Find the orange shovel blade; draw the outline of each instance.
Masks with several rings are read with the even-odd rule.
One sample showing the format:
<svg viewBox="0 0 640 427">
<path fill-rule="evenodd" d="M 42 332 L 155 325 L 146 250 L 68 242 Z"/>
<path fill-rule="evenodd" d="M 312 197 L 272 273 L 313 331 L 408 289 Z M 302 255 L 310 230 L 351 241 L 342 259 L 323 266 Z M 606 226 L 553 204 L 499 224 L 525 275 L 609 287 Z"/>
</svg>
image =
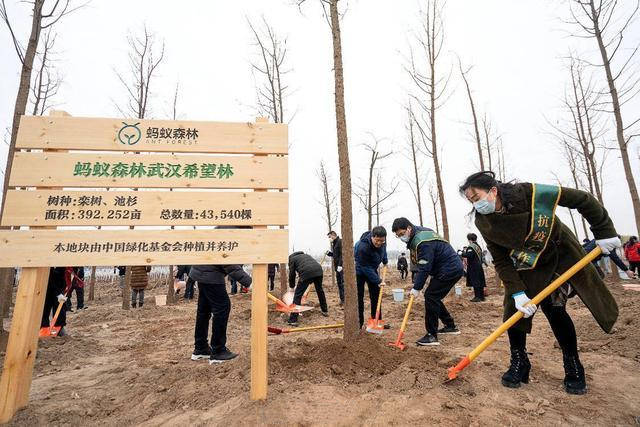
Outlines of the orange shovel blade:
<svg viewBox="0 0 640 427">
<path fill-rule="evenodd" d="M 40 328 L 39 335 L 40 338 L 46 338 L 53 337 L 57 336 L 62 327 L 59 326 L 54 326 L 50 327 L 44 327 Z"/>
<path fill-rule="evenodd" d="M 402 332 L 400 332 L 395 342 L 389 342 L 388 345 L 394 347 L 399 348 L 401 351 L 405 349 L 406 345 L 402 342 L 402 340 L 404 333 Z"/>
<path fill-rule="evenodd" d="M 376 319 L 371 317 L 368 321 L 366 331 L 370 333 L 381 334 L 382 334 L 384 330 L 384 326 L 381 320 Z"/>
</svg>

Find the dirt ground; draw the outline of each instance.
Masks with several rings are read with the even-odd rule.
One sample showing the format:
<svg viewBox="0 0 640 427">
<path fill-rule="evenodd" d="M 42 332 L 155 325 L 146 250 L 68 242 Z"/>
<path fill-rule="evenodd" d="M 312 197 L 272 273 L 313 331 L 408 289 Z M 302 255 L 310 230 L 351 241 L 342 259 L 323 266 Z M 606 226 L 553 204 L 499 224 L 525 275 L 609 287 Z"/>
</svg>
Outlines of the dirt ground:
<svg viewBox="0 0 640 427">
<path fill-rule="evenodd" d="M 620 284 L 609 284 L 620 306 L 620 317 L 612 335 L 603 334 L 584 306 L 575 297 L 568 306 L 577 327 L 581 357 L 587 373 L 589 392 L 583 396 L 570 396 L 562 390 L 563 371 L 561 354 L 543 314 L 537 316 L 528 346 L 532 364 L 531 383 L 515 390 L 502 387 L 499 380 L 509 361 L 508 342 L 504 336 L 463 372 L 457 381 L 443 385 L 448 369 L 501 323 L 501 291 L 491 284 L 487 303 L 470 303 L 471 289 L 464 288 L 462 298 L 451 293 L 445 301 L 463 333 L 458 336 L 442 336 L 440 347 L 417 347 L 413 342 L 424 334 L 424 300 L 414 303 L 405 340 L 407 347 L 403 353 L 386 345 L 395 338 L 407 303 L 394 303 L 389 288 L 404 286 L 394 271 L 383 300 L 384 317 L 393 327 L 381 336 L 366 334 L 355 344 L 345 345 L 340 329 L 269 337 L 269 396 L 265 402 L 249 401 L 249 351 L 250 295 L 233 295 L 228 346 L 241 355 L 229 363 L 211 366 L 205 361 L 190 361 L 196 304 L 183 301 L 171 306 L 155 307 L 154 295 L 166 291 L 160 287 L 147 292 L 145 307 L 136 310 L 122 311 L 117 284 L 99 283 L 97 290 L 98 299 L 88 303 L 89 309 L 68 315 L 69 337 L 40 340 L 29 405 L 17 413 L 10 425 L 244 425 L 267 424 L 308 425 L 402 425 L 407 424 L 476 425 L 636 425 L 640 414 L 640 292 L 623 289 Z M 337 291 L 329 284 L 326 288 L 330 309 L 328 320 L 315 309 L 301 317 L 301 326 L 341 322 L 343 313 L 337 303 Z M 269 312 L 270 325 L 284 327 L 284 318 L 276 312 Z M 310 301 L 317 301 L 312 291 Z"/>
</svg>

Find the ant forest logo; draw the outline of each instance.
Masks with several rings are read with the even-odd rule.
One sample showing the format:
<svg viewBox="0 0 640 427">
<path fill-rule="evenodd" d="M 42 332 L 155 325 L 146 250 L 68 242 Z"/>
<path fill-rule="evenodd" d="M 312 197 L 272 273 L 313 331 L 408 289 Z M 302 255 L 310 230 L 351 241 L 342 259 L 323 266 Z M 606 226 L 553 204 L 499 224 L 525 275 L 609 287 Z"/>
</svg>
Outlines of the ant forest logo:
<svg viewBox="0 0 640 427">
<path fill-rule="evenodd" d="M 118 135 L 118 140 L 124 145 L 134 145 L 140 141 L 142 134 L 140 129 L 138 128 L 139 122 L 134 124 L 129 124 L 122 122 L 124 126 L 119 130 Z"/>
</svg>

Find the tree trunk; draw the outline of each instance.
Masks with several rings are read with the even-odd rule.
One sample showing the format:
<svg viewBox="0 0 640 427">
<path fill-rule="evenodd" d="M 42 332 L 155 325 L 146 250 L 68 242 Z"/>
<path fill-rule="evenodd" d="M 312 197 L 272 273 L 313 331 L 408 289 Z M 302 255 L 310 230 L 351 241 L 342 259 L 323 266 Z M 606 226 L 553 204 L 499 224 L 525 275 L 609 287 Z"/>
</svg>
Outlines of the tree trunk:
<svg viewBox="0 0 640 427">
<path fill-rule="evenodd" d="M 375 163 L 376 151 L 372 149 L 372 157 L 369 172 L 368 190 L 367 201 L 368 226 L 368 230 L 372 230 L 373 203 L 372 205 L 373 181 L 373 171 Z"/>
<path fill-rule="evenodd" d="M 280 292 L 281 296 L 285 294 L 287 291 L 288 285 L 287 264 L 283 263 L 279 265 L 280 287 Z"/>
<path fill-rule="evenodd" d="M 414 169 L 414 173 L 416 190 L 416 195 L 417 203 L 419 218 L 419 223 L 421 226 L 424 224 L 423 219 L 422 207 L 420 189 L 420 180 L 417 163 L 416 151 L 415 144 L 413 138 L 413 132 L 411 129 L 411 141 L 412 157 Z"/>
<path fill-rule="evenodd" d="M 168 277 L 166 282 L 167 288 L 167 304 L 172 304 L 176 302 L 174 285 L 173 280 L 173 266 L 172 264 L 169 268 Z"/>
<path fill-rule="evenodd" d="M 471 108 L 473 121 L 477 147 L 480 165 L 480 170 L 485 170 L 484 165 L 484 161 L 482 149 L 481 140 L 479 132 L 478 123 L 475 107 L 469 84 L 468 83 L 466 76 L 464 72 L 462 72 L 462 67 L 460 64 L 460 69 L 465 85 Z M 487 140 L 487 149 L 490 150 L 489 146 Z"/>
<path fill-rule="evenodd" d="M 4 319 L 8 317 L 13 297 L 13 286 L 15 278 L 15 272 L 14 268 L 4 268 L 0 270 L 0 352 L 5 351 L 8 340 L 8 332 L 4 330 L 3 323 L 4 323 Z"/>
<path fill-rule="evenodd" d="M 16 98 L 13 117 L 11 137 L 7 155 L 6 165 L 4 171 L 4 184 L 2 190 L 2 200 L 0 212 L 0 218 L 4 213 L 6 195 L 8 190 L 17 136 L 20 119 L 25 113 L 29 95 L 32 70 L 41 31 L 42 9 L 44 4 L 44 0 L 35 0 L 34 5 L 31 31 L 21 70 L 19 87 Z M 0 297 L 7 295 L 11 295 L 13 290 L 13 280 L 0 280 Z M 0 278 L 7 277 L 5 278 L 13 277 L 14 273 L 14 268 L 8 268 L 4 269 L 0 269 Z M 10 305 L 6 308 L 8 313 Z"/>
<path fill-rule="evenodd" d="M 640 200 L 631 167 L 627 147 L 627 142 L 624 137 L 624 128 L 619 99 L 617 90 L 611 69 L 610 61 L 603 40 L 598 20 L 594 19 L 594 25 L 595 35 L 603 62 L 612 102 L 613 110 L 616 123 L 616 134 L 627 182 L 632 203 L 637 231 L 640 235 Z M 589 0 L 592 16 L 597 16 L 594 4 L 594 0 Z"/>
<path fill-rule="evenodd" d="M 344 96 L 344 84 L 339 16 L 338 11 L 338 0 L 331 0 L 329 5 L 332 34 L 333 46 L 336 122 L 339 168 L 340 172 L 341 228 L 343 243 L 343 260 L 345 295 L 344 323 L 343 336 L 345 340 L 355 340 L 360 333 L 357 305 L 357 292 L 355 284 L 355 268 L 353 250 L 352 198 L 352 193 L 348 143 Z"/>
<path fill-rule="evenodd" d="M 577 229 L 575 220 L 573 214 L 572 210 L 568 208 L 568 213 L 569 213 L 573 228 L 576 237 L 579 241 L 579 235 Z"/>
<path fill-rule="evenodd" d="M 96 268 L 94 265 L 91 269 L 91 274 L 89 286 L 88 301 L 94 301 L 95 293 L 96 270 Z"/>
</svg>

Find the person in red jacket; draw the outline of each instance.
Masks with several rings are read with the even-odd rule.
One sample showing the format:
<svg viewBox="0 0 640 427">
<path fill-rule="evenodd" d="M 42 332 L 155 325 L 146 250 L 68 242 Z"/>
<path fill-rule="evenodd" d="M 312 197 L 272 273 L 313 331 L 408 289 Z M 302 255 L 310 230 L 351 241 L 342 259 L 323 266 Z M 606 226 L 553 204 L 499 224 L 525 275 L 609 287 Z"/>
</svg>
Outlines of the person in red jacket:
<svg viewBox="0 0 640 427">
<path fill-rule="evenodd" d="M 629 269 L 633 272 L 640 275 L 640 242 L 638 242 L 638 238 L 636 236 L 632 236 L 629 241 L 625 246 L 625 251 L 624 249 L 625 256 L 630 264 Z"/>
</svg>

